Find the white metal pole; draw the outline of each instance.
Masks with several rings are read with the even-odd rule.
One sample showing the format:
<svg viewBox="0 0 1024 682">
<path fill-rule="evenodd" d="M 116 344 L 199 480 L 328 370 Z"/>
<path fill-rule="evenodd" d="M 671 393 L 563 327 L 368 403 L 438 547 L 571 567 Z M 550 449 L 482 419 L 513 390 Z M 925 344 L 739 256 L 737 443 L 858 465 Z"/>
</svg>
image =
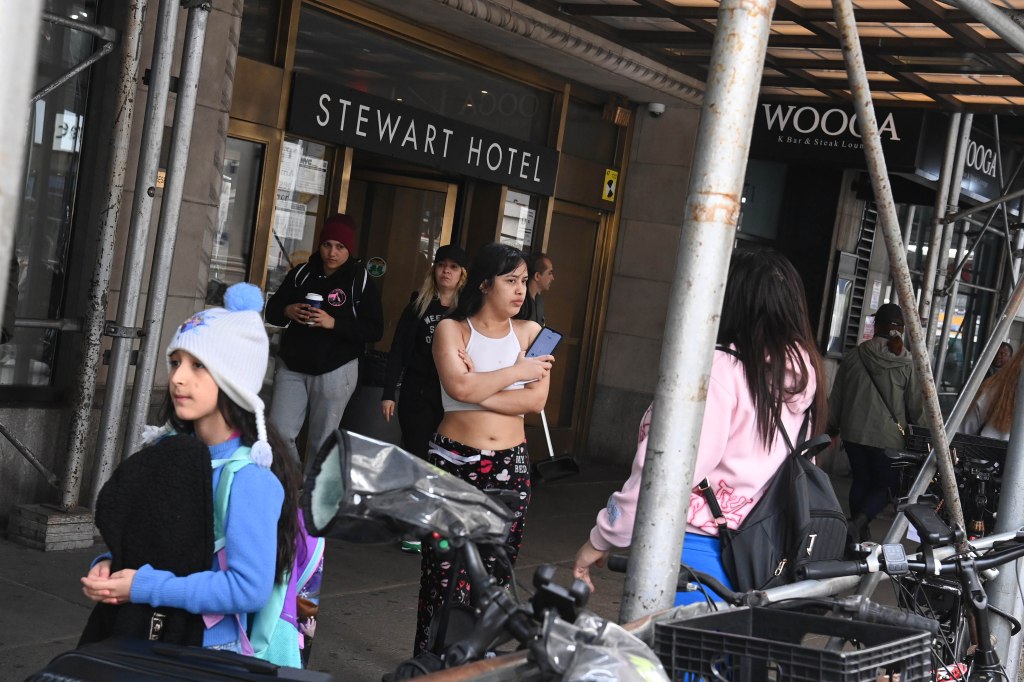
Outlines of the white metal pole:
<svg viewBox="0 0 1024 682">
<path fill-rule="evenodd" d="M 175 106 L 166 185 L 163 193 L 144 319 L 144 331 L 135 372 L 132 397 L 124 436 L 125 450 L 132 453 L 141 442 L 141 432 L 146 423 L 157 363 L 162 353 L 162 324 L 165 311 L 190 147 L 210 4 L 206 3 L 189 8 L 184 44 L 184 51 Z"/>
<path fill-rule="evenodd" d="M 695 464 L 714 346 L 738 216 L 751 135 L 774 3 L 770 0 L 723 0 L 720 6 L 685 213 L 669 305 L 653 416 L 620 617 L 624 623 L 673 604 Z"/>
</svg>

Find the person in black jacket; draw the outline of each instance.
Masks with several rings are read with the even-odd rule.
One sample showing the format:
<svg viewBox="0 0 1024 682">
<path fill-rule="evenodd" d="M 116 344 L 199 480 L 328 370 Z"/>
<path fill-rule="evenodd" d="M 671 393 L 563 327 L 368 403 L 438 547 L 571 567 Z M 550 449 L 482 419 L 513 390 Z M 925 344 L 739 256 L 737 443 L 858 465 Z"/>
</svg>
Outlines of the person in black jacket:
<svg viewBox="0 0 1024 682">
<path fill-rule="evenodd" d="M 308 414 L 307 453 L 315 453 L 329 434 L 338 427 L 347 404 L 357 387 L 358 363 L 366 344 L 379 340 L 383 332 L 383 313 L 379 296 L 362 263 L 354 255 L 356 232 L 352 217 L 337 213 L 326 220 L 320 234 L 319 250 L 306 263 L 291 270 L 267 304 L 264 318 L 273 325 L 287 326 L 282 337 L 269 420 L 284 439 L 292 455 L 299 461 L 296 438 Z M 308 293 L 321 294 L 320 308 L 306 302 Z"/>
<path fill-rule="evenodd" d="M 397 405 L 397 414 L 402 433 L 402 448 L 426 460 L 429 441 L 444 414 L 441 399 L 439 379 L 433 358 L 431 342 L 436 325 L 458 303 L 458 295 L 467 278 L 467 256 L 459 246 L 448 244 L 437 249 L 432 267 L 419 291 L 403 312 L 396 329 L 388 357 L 381 408 L 385 420 L 389 421 L 396 412 L 396 390 L 401 381 L 401 398 Z"/>
</svg>

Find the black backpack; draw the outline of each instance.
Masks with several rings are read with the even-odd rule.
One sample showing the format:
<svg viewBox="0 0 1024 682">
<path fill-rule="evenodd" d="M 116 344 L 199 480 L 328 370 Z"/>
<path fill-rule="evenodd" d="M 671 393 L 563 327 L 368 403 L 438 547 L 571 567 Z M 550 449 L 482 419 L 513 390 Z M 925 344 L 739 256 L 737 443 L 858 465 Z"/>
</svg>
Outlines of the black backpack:
<svg viewBox="0 0 1024 682">
<path fill-rule="evenodd" d="M 794 448 L 780 420 L 779 428 L 791 453 L 766 486 L 764 494 L 736 530 L 729 529 L 726 520 L 706 478 L 698 485 L 718 526 L 723 567 L 734 588 L 740 591 L 761 590 L 793 582 L 797 568 L 811 561 L 843 559 L 848 542 L 848 525 L 828 475 L 809 459 L 830 441 L 824 434 L 802 441 L 811 417 L 807 412 L 799 436 L 800 444 Z"/>
</svg>

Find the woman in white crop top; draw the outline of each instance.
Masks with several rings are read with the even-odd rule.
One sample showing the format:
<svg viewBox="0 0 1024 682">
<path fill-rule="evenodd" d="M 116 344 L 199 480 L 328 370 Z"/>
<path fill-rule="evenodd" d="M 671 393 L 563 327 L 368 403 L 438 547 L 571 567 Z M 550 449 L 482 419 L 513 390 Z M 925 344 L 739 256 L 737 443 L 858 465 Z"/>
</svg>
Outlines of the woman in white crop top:
<svg viewBox="0 0 1024 682">
<path fill-rule="evenodd" d="M 497 561 L 497 552 L 482 548 L 486 567 L 501 585 L 508 585 L 521 542 L 530 494 L 530 464 L 526 449 L 523 414 L 543 410 L 547 397 L 553 356 L 525 358 L 525 351 L 541 329 L 536 322 L 513 319 L 526 298 L 527 267 L 521 251 L 497 242 L 483 247 L 473 262 L 457 306 L 449 318 L 437 323 L 433 343 L 433 354 L 441 384 L 445 415 L 429 445 L 428 461 L 481 489 L 502 488 L 516 491 L 519 499 L 513 509 L 515 516 L 505 549 L 509 561 Z M 450 563 L 439 558 L 427 542 L 423 546 L 421 583 L 414 654 L 430 650 L 441 654 L 444 642 L 431 642 L 431 622 L 450 592 L 454 601 L 468 604 L 468 592 L 459 576 L 453 576 Z M 452 580 L 456 581 L 453 591 L 447 587 Z"/>
</svg>

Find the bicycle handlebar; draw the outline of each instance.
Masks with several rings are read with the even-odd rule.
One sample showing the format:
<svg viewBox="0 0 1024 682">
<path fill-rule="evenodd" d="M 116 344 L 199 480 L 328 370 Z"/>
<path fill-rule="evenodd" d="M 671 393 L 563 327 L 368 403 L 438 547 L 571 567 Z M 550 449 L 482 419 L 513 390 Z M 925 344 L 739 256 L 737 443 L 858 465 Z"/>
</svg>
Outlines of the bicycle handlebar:
<svg viewBox="0 0 1024 682">
<path fill-rule="evenodd" d="M 838 577 L 857 576 L 878 571 L 889 573 L 883 563 L 873 570 L 866 560 L 822 560 L 808 563 L 796 569 L 796 575 L 799 580 L 819 580 Z M 997 567 L 1024 556 L 1024 541 L 1017 541 L 1003 547 L 994 549 L 984 556 L 974 559 L 974 570 L 981 571 Z M 927 565 L 925 561 L 908 561 L 907 563 L 910 573 L 936 573 L 936 567 Z M 961 566 L 955 561 L 943 564 L 938 562 L 937 574 L 950 575 L 961 571 Z"/>
</svg>

